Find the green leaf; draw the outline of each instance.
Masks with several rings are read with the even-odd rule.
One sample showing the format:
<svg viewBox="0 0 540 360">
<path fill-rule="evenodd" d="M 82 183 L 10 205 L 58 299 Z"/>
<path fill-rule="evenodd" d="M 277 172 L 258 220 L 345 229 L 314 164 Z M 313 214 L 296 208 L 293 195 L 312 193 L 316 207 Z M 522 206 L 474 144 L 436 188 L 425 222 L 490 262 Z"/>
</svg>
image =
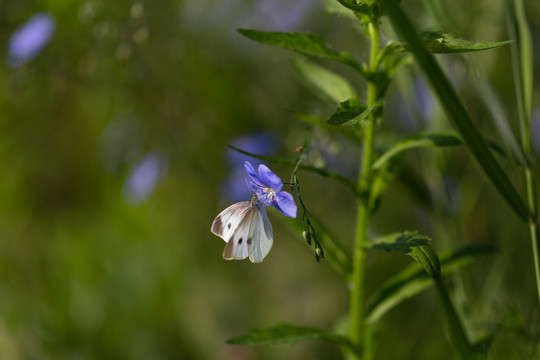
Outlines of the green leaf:
<svg viewBox="0 0 540 360">
<path fill-rule="evenodd" d="M 295 56 L 292 60 L 295 69 L 301 78 L 308 86 L 311 89 L 322 98 L 333 103 L 338 103 L 357 96 L 356 92 L 349 82 L 339 75 L 301 56 Z"/>
<path fill-rule="evenodd" d="M 461 53 L 487 50 L 506 45 L 512 42 L 511 40 L 496 42 L 480 42 L 467 40 L 460 38 L 459 32 L 445 33 L 441 31 L 425 31 L 421 33 L 421 41 L 426 49 L 431 52 L 440 54 L 453 53 Z M 411 51 L 409 44 L 392 43 L 393 51 L 398 52 Z"/>
<path fill-rule="evenodd" d="M 246 37 L 264 44 L 273 45 L 304 54 L 329 59 L 340 62 L 352 68 L 365 76 L 366 71 L 353 55 L 347 52 L 338 52 L 330 48 L 321 37 L 311 33 L 281 32 L 269 32 L 244 29 L 239 29 L 238 32 Z"/>
<path fill-rule="evenodd" d="M 335 14 L 353 19 L 356 19 L 354 12 L 347 8 L 341 5 L 338 1 L 334 0 L 323 0 L 324 6 L 326 11 L 331 14 Z"/>
<path fill-rule="evenodd" d="M 530 217 L 530 211 L 505 172 L 496 160 L 487 145 L 485 140 L 476 128 L 465 107 L 448 79 L 431 53 L 425 49 L 409 18 L 393 0 L 381 0 L 395 29 L 407 42 L 420 67 L 424 71 L 447 114 L 458 129 L 465 142 L 477 161 L 500 194 L 523 221 L 528 222 Z"/>
<path fill-rule="evenodd" d="M 359 102 L 357 99 L 353 98 L 340 103 L 340 105 L 332 115 L 327 121 L 328 124 L 335 125 L 353 125 L 365 120 L 372 111 L 382 111 L 382 103 L 377 103 L 369 107 L 367 107 Z"/>
<path fill-rule="evenodd" d="M 386 281 L 376 293 L 368 299 L 367 314 L 366 313 L 367 322 L 372 323 L 379 320 L 390 310 L 395 306 L 403 301 L 416 295 L 422 291 L 433 285 L 433 281 L 421 267 L 414 263 L 395 276 Z M 464 246 L 458 249 L 443 252 L 440 257 L 441 271 L 443 276 L 448 276 L 463 267 L 472 263 L 477 257 L 495 252 L 496 249 L 491 245 L 487 244 Z"/>
<path fill-rule="evenodd" d="M 341 101 L 339 106 L 332 115 L 327 121 L 328 124 L 335 125 L 342 125 L 349 122 L 353 120 L 358 116 L 362 114 L 367 108 L 364 104 L 360 103 L 356 98 L 352 98 L 342 102 Z"/>
<path fill-rule="evenodd" d="M 412 64 L 412 57 L 410 53 L 407 53 L 403 45 L 398 43 L 392 42 L 383 47 L 379 53 L 377 59 L 377 67 L 378 71 L 374 74 L 371 75 L 377 85 L 378 92 L 377 93 L 377 98 L 383 97 L 388 87 L 398 70 L 403 66 Z"/>
<path fill-rule="evenodd" d="M 464 145 L 463 139 L 457 134 L 451 132 L 447 133 L 418 134 L 398 142 L 378 158 L 373 165 L 374 170 L 378 170 L 388 161 L 397 155 L 407 150 L 415 148 L 426 147 L 450 147 Z M 487 144 L 495 151 L 505 157 L 506 155 L 500 146 L 496 143 L 486 139 Z"/>
<path fill-rule="evenodd" d="M 459 32 L 445 33 L 438 31 L 434 32 L 426 31 L 421 34 L 424 46 L 432 53 L 460 53 L 485 50 L 503 46 L 511 43 L 511 41 L 491 42 L 478 42 L 461 39 Z"/>
<path fill-rule="evenodd" d="M 386 162 L 400 153 L 413 148 L 426 147 L 442 147 L 463 145 L 463 141 L 456 133 L 438 133 L 434 134 L 419 134 L 398 142 L 389 149 L 374 162 L 373 167 L 376 170 L 380 169 Z"/>
<path fill-rule="evenodd" d="M 398 55 L 406 53 L 406 49 L 403 44 L 396 42 L 390 42 L 382 48 L 377 55 L 377 61 L 376 59 L 377 65 L 378 67 L 382 66 L 387 59 L 394 57 Z"/>
<path fill-rule="evenodd" d="M 356 353 L 359 352 L 351 343 L 347 337 L 315 328 L 305 327 L 284 324 L 265 329 L 253 329 L 246 335 L 233 338 L 227 341 L 227 343 L 239 345 L 262 345 L 285 344 L 292 344 L 300 341 L 318 339 L 326 340 L 334 343 Z"/>
<path fill-rule="evenodd" d="M 434 249 L 431 245 L 431 239 L 424 235 L 414 232 L 409 232 L 405 232 L 395 233 L 384 236 L 371 241 L 367 245 L 370 249 L 389 252 L 391 251 L 404 253 L 410 256 L 421 265 L 424 269 L 434 280 L 438 280 L 440 278 L 441 274 L 439 259 Z"/>
</svg>

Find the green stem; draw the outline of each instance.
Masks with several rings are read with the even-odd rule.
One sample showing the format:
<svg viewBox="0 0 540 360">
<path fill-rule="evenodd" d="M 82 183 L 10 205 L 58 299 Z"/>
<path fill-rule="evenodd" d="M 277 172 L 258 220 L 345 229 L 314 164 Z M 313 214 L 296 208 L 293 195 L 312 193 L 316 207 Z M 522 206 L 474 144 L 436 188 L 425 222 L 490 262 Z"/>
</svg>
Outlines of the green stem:
<svg viewBox="0 0 540 360">
<path fill-rule="evenodd" d="M 525 13 L 524 5 L 522 0 L 508 0 L 509 32 L 511 37 L 515 39 L 515 45 L 511 47 L 512 63 L 513 67 L 517 106 L 523 150 L 532 158 L 533 153 L 531 131 L 531 112 L 532 90 L 533 68 L 532 63 L 533 59 L 531 34 L 527 21 Z M 538 208 L 536 197 L 535 181 L 533 171 L 528 163 L 525 173 L 528 205 L 530 213 L 529 224 L 530 230 L 538 296 L 540 302 L 540 236 L 538 224 Z"/>
<path fill-rule="evenodd" d="M 475 358 L 475 355 L 467 336 L 465 329 L 451 300 L 442 279 L 435 282 L 445 313 L 447 316 L 449 328 L 456 347 L 460 354 L 462 359 L 466 360 Z"/>
<path fill-rule="evenodd" d="M 536 198 L 536 193 L 534 185 L 534 176 L 531 169 L 527 168 L 526 171 L 526 179 L 528 199 L 529 207 L 532 213 L 529 225 L 531 235 L 532 249 L 535 268 L 537 291 L 538 291 L 539 301 L 540 302 L 540 233 L 538 223 L 538 212 Z"/>
<path fill-rule="evenodd" d="M 359 190 L 362 196 L 358 206 L 356 234 L 353 262 L 353 271 L 351 279 L 350 310 L 351 323 L 350 336 L 353 345 L 360 349 L 363 348 L 364 359 L 370 358 L 369 350 L 370 346 L 363 346 L 365 335 L 365 298 L 364 289 L 366 260 L 366 252 L 367 232 L 370 212 L 369 207 L 369 199 L 372 181 L 372 165 L 374 157 L 375 132 L 377 120 L 376 114 L 373 111 L 369 116 L 366 126 L 364 140 L 362 167 L 362 171 L 358 182 Z M 370 65 L 370 71 L 373 73 L 378 70 L 376 61 L 379 49 L 379 31 L 377 19 L 368 25 L 371 42 Z M 377 88 L 375 82 L 368 82 L 367 97 L 367 107 L 371 106 L 375 104 L 377 99 Z M 351 354 L 351 359 L 358 359 L 357 354 Z"/>
</svg>

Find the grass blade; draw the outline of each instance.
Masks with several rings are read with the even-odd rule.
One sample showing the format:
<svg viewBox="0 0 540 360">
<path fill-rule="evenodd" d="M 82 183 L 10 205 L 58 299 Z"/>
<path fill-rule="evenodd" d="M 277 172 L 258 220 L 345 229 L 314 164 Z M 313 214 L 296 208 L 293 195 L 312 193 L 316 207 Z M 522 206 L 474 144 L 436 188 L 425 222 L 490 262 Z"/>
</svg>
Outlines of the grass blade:
<svg viewBox="0 0 540 360">
<path fill-rule="evenodd" d="M 514 211 L 519 218 L 526 222 L 530 220 L 530 212 L 517 190 L 508 177 L 489 149 L 486 142 L 473 123 L 465 107 L 448 79 L 431 53 L 425 49 L 413 25 L 408 17 L 394 0 L 381 0 L 395 29 L 407 42 L 420 67 L 426 75 L 446 112 L 457 128 L 471 152 L 494 186 Z"/>
</svg>

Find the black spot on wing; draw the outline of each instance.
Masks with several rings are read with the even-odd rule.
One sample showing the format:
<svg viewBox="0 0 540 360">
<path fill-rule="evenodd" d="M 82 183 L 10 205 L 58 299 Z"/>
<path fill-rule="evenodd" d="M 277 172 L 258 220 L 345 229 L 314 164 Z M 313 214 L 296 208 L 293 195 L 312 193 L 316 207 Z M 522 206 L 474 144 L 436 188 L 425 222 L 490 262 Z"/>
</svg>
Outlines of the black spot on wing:
<svg viewBox="0 0 540 360">
<path fill-rule="evenodd" d="M 227 228 L 230 229 L 231 227 L 231 223 L 228 223 Z"/>
<path fill-rule="evenodd" d="M 223 226 L 221 216 L 217 216 L 212 225 L 211 231 L 216 234 L 222 234 L 223 232 Z"/>
<path fill-rule="evenodd" d="M 250 238 L 248 238 L 247 243 L 247 244 L 251 244 L 252 243 L 252 239 Z"/>
<path fill-rule="evenodd" d="M 243 238 L 241 238 L 238 240 L 238 244 L 242 244 Z M 248 241 L 249 241 L 249 240 L 248 239 Z"/>
</svg>

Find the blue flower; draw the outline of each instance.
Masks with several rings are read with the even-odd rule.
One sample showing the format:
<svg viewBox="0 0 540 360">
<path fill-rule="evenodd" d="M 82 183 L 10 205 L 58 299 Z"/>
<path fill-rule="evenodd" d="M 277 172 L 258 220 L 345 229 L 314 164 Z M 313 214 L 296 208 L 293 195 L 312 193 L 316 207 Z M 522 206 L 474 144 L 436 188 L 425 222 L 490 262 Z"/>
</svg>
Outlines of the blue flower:
<svg viewBox="0 0 540 360">
<path fill-rule="evenodd" d="M 245 161 L 244 165 L 250 190 L 255 194 L 260 202 L 267 206 L 273 206 L 284 215 L 292 218 L 296 218 L 297 212 L 297 208 L 292 195 L 286 191 L 281 191 L 283 186 L 281 179 L 266 166 L 263 164 L 259 165 L 257 173 L 249 161 Z"/>
<path fill-rule="evenodd" d="M 35 15 L 23 25 L 16 29 L 9 39 L 9 46 L 8 65 L 15 67 L 19 66 L 38 55 L 50 40 L 55 30 L 55 20 L 49 13 L 43 12 Z"/>
<path fill-rule="evenodd" d="M 125 198 L 129 204 L 136 205 L 140 204 L 143 202 L 153 193 L 160 179 L 164 176 L 167 171 L 168 164 L 167 159 L 164 154 L 155 151 L 146 155 L 132 167 L 131 173 L 126 182 L 123 189 Z"/>
<path fill-rule="evenodd" d="M 227 149 L 226 153 L 226 157 L 230 165 L 231 172 L 222 185 L 220 191 L 221 195 L 225 202 L 238 202 L 250 197 L 251 193 L 245 185 L 245 171 L 242 163 L 252 158 L 233 149 Z M 279 146 L 278 138 L 272 133 L 268 131 L 254 131 L 237 137 L 231 140 L 230 144 L 237 148 L 253 153 L 261 155 L 270 156 L 275 153 Z M 252 160 L 253 166 L 257 167 L 260 162 Z"/>
</svg>

